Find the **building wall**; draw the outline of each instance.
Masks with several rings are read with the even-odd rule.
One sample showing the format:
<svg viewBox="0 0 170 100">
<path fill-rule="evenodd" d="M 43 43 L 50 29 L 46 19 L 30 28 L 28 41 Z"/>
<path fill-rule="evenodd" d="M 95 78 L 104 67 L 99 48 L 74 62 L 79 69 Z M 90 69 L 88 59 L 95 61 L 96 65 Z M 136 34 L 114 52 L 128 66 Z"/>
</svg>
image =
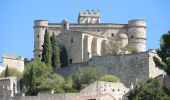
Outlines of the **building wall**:
<svg viewBox="0 0 170 100">
<path fill-rule="evenodd" d="M 24 70 L 24 58 L 20 57 L 22 56 L 8 55 L 3 55 L 2 59 L 2 63 L 5 67 L 8 66 L 10 68 L 14 68 L 21 72 L 25 71 Z"/>
</svg>

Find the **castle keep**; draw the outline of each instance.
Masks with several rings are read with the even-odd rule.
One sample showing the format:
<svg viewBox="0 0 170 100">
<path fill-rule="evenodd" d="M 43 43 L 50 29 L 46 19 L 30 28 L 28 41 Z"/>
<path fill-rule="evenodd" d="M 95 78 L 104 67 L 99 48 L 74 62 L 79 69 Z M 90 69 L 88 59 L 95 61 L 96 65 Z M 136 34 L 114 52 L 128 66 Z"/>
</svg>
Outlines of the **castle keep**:
<svg viewBox="0 0 170 100">
<path fill-rule="evenodd" d="M 46 20 L 35 20 L 34 23 L 34 59 L 36 60 L 40 60 L 42 56 L 42 51 L 43 47 L 42 47 L 44 40 L 45 29 L 48 28 L 50 35 L 54 33 L 58 36 L 58 42 L 60 46 L 61 47 L 65 47 L 67 52 L 68 60 L 69 64 L 74 63 L 89 61 L 88 60 L 95 55 L 101 56 L 103 54 L 106 43 L 109 38 L 119 38 L 119 41 L 122 41 L 122 45 L 124 45 L 124 46 L 128 44 L 137 50 L 137 51 L 142 52 L 146 51 L 146 22 L 143 20 L 137 19 L 128 21 L 128 24 L 124 24 L 106 23 L 100 23 L 100 15 L 99 11 L 88 11 L 88 10 L 84 12 L 80 12 L 78 18 L 77 23 L 70 23 L 66 20 L 64 20 L 60 23 L 50 23 Z"/>
</svg>

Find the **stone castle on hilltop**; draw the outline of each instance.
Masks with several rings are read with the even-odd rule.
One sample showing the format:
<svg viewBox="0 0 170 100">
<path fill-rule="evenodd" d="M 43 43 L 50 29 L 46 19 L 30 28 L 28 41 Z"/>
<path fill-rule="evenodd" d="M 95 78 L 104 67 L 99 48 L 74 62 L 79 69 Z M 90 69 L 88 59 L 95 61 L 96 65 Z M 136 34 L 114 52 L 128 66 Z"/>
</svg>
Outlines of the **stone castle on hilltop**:
<svg viewBox="0 0 170 100">
<path fill-rule="evenodd" d="M 44 40 L 45 29 L 48 28 L 50 34 L 56 34 L 58 37 L 58 42 L 61 47 L 65 47 L 66 49 L 67 54 L 68 58 L 68 62 L 69 64 L 74 63 L 83 62 L 87 61 L 92 57 L 97 54 L 98 56 L 102 56 L 103 55 L 106 43 L 110 38 L 112 39 L 119 38 L 119 41 L 121 41 L 123 46 L 127 45 L 128 44 L 139 52 L 143 52 L 146 51 L 146 22 L 143 20 L 137 19 L 128 21 L 128 24 L 124 24 L 104 23 L 100 23 L 100 15 L 99 11 L 90 11 L 88 10 L 84 12 L 80 12 L 78 18 L 77 23 L 70 23 L 66 20 L 64 20 L 60 23 L 50 23 L 46 20 L 35 20 L 34 23 L 34 59 L 36 60 L 40 60 L 42 56 L 42 51 L 43 47 L 42 47 Z"/>
</svg>

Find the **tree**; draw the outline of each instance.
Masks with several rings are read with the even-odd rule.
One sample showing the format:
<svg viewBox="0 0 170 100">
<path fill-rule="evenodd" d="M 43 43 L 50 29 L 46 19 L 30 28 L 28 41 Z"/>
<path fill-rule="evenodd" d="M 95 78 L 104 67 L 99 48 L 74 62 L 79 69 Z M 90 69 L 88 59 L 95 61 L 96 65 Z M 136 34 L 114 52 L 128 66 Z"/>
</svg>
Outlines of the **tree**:
<svg viewBox="0 0 170 100">
<path fill-rule="evenodd" d="M 13 68 L 9 68 L 8 65 L 5 70 L 1 73 L 0 77 L 9 77 L 13 76 L 20 77 L 22 76 L 21 71 L 20 73 L 17 69 Z"/>
<path fill-rule="evenodd" d="M 148 83 L 140 83 L 140 84 L 136 86 L 134 90 L 130 91 L 129 96 L 128 95 L 129 100 L 169 100 L 170 98 L 170 97 L 167 96 L 169 95 L 167 95 L 159 84 L 159 83 L 158 79 L 150 79 L 150 80 L 146 82 Z"/>
<path fill-rule="evenodd" d="M 168 33 L 163 34 L 160 40 L 160 49 L 157 50 L 158 55 L 162 58 L 163 64 L 163 68 L 161 69 L 164 69 L 167 74 L 170 75 L 170 31 L 166 32 Z"/>
<path fill-rule="evenodd" d="M 123 46 L 121 41 L 117 40 L 109 40 L 107 44 L 106 42 L 105 50 L 103 51 L 105 51 L 104 55 L 110 55 L 108 56 L 113 55 L 118 55 L 130 53 L 137 53 L 137 50 L 132 47 L 129 45 Z"/>
<path fill-rule="evenodd" d="M 5 70 L 5 75 L 3 76 L 8 77 L 10 76 L 10 74 L 8 66 L 7 66 Z"/>
<path fill-rule="evenodd" d="M 24 71 L 22 81 L 23 79 L 23 85 L 25 86 L 25 90 L 27 95 L 35 95 L 39 92 L 38 90 L 38 86 L 40 86 L 43 82 L 43 80 L 49 76 L 51 71 L 47 66 L 46 64 L 42 62 L 33 61 L 29 63 L 27 64 L 29 65 L 27 65 L 25 70 Z"/>
<path fill-rule="evenodd" d="M 72 79 L 74 83 L 73 85 L 75 86 L 73 87 L 79 90 L 80 90 L 85 87 L 82 85 L 89 85 L 89 84 L 94 82 L 95 81 L 99 80 L 102 75 L 103 75 L 101 71 L 95 68 L 89 67 L 82 67 L 84 68 L 79 68 L 79 70 L 72 75 Z"/>
<path fill-rule="evenodd" d="M 64 46 L 61 46 L 60 49 L 60 59 L 61 67 L 65 67 L 68 66 L 68 61 L 66 49 Z"/>
<path fill-rule="evenodd" d="M 30 71 L 28 75 L 29 83 L 28 82 L 29 87 L 27 93 L 29 95 L 36 95 L 37 94 L 36 83 L 36 76 L 35 69 L 32 65 Z"/>
<path fill-rule="evenodd" d="M 45 29 L 44 41 L 43 48 L 42 57 L 42 61 L 45 62 L 45 63 L 50 69 L 51 65 L 51 62 L 52 50 L 50 38 L 49 31 L 48 29 Z"/>
<path fill-rule="evenodd" d="M 54 33 L 53 34 L 50 39 L 51 39 L 52 51 L 52 56 L 51 60 L 52 64 L 50 64 L 54 67 L 52 68 L 59 68 L 60 66 L 60 52 L 58 47 L 57 38 Z"/>
</svg>

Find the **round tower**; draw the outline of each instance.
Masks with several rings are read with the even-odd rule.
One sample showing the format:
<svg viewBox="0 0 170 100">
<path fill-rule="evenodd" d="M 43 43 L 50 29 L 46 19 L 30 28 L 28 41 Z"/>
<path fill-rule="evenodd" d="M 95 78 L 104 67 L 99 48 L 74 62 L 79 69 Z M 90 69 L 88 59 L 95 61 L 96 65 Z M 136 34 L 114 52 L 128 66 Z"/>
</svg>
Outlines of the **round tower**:
<svg viewBox="0 0 170 100">
<path fill-rule="evenodd" d="M 143 52 L 146 51 L 146 22 L 143 20 L 135 19 L 137 20 L 132 20 L 128 21 L 128 41 L 130 46 L 131 46 L 139 52 Z"/>
<path fill-rule="evenodd" d="M 37 60 L 41 60 L 43 47 L 42 46 L 44 42 L 44 36 L 46 27 L 48 27 L 48 21 L 46 20 L 35 20 L 34 23 L 34 59 Z"/>
</svg>

